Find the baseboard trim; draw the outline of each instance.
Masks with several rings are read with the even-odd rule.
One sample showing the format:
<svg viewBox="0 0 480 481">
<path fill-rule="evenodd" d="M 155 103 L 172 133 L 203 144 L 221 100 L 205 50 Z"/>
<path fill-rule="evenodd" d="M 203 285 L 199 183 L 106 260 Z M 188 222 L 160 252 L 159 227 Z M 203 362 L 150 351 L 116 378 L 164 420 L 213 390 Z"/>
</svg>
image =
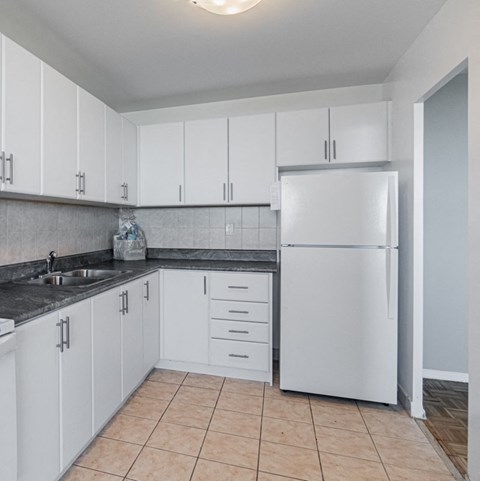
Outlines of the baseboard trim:
<svg viewBox="0 0 480 481">
<path fill-rule="evenodd" d="M 438 380 L 449 381 L 468 383 L 469 381 L 469 377 L 468 373 L 453 372 L 436 370 L 430 369 L 423 369 L 423 377 L 425 378 Z"/>
</svg>

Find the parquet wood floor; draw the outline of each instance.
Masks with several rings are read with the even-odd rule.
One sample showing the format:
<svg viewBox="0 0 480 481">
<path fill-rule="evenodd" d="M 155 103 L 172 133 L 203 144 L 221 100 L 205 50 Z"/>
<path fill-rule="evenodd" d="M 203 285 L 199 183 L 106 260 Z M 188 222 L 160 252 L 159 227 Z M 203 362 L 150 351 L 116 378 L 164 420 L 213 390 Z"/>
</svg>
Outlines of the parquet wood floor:
<svg viewBox="0 0 480 481">
<path fill-rule="evenodd" d="M 467 450 L 468 428 L 468 384 L 449 381 L 441 381 L 429 379 L 424 379 L 424 406 L 427 417 L 425 424 L 462 475 L 467 474 Z"/>
</svg>

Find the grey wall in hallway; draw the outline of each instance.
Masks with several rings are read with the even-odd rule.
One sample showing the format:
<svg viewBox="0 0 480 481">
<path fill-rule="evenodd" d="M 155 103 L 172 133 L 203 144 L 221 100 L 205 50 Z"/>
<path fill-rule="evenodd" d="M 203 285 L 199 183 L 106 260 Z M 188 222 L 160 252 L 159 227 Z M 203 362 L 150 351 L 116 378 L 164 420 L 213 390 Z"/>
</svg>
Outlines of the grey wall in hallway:
<svg viewBox="0 0 480 481">
<path fill-rule="evenodd" d="M 148 247 L 161 248 L 233 249 L 249 249 L 272 250 L 276 249 L 276 213 L 271 211 L 269 207 L 196 207 L 194 208 L 159 208 L 139 209 L 135 211 L 137 223 L 145 230 Z M 233 224 L 233 235 L 226 235 L 226 224 Z"/>
<path fill-rule="evenodd" d="M 425 221 L 424 238 L 424 368 L 445 371 L 468 373 L 468 287 L 467 274 L 468 270 L 467 189 L 468 172 L 467 167 L 467 86 L 468 76 L 460 74 L 425 102 L 424 187 L 424 217 Z"/>
<path fill-rule="evenodd" d="M 112 248 L 112 237 L 114 232 L 118 227 L 118 210 L 100 207 L 80 206 L 38 202 L 0 199 L 0 225 L 2 229 L 0 244 L 0 265 L 12 264 L 45 258 L 51 250 L 56 250 L 59 256 L 68 255 Z"/>
</svg>

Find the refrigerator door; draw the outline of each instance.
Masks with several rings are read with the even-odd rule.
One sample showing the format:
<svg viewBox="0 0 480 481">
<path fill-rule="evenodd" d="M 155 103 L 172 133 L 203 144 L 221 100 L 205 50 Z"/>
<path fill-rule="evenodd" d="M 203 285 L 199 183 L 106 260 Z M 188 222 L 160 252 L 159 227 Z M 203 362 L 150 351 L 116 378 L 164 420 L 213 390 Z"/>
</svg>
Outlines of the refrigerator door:
<svg viewBox="0 0 480 481">
<path fill-rule="evenodd" d="M 294 245 L 363 246 L 398 246 L 397 231 L 397 172 L 372 172 L 370 173 L 348 173 L 286 176 L 282 177 L 282 186 L 281 243 Z"/>
<path fill-rule="evenodd" d="M 280 380 L 280 389 L 305 392 L 385 403 L 397 404 L 397 281 L 398 253 L 396 249 L 314 248 L 288 247 L 282 249 Z"/>
</svg>

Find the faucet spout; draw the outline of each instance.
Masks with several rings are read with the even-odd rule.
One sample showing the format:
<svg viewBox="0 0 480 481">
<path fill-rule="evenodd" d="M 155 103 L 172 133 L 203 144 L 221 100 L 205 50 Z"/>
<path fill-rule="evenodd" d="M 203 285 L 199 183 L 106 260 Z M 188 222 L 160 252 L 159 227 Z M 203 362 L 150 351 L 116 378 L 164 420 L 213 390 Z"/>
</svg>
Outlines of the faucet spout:
<svg viewBox="0 0 480 481">
<path fill-rule="evenodd" d="M 47 265 L 47 273 L 49 274 L 53 272 L 53 269 L 56 257 L 57 257 L 57 253 L 55 251 L 51 251 L 46 259 Z"/>
</svg>

